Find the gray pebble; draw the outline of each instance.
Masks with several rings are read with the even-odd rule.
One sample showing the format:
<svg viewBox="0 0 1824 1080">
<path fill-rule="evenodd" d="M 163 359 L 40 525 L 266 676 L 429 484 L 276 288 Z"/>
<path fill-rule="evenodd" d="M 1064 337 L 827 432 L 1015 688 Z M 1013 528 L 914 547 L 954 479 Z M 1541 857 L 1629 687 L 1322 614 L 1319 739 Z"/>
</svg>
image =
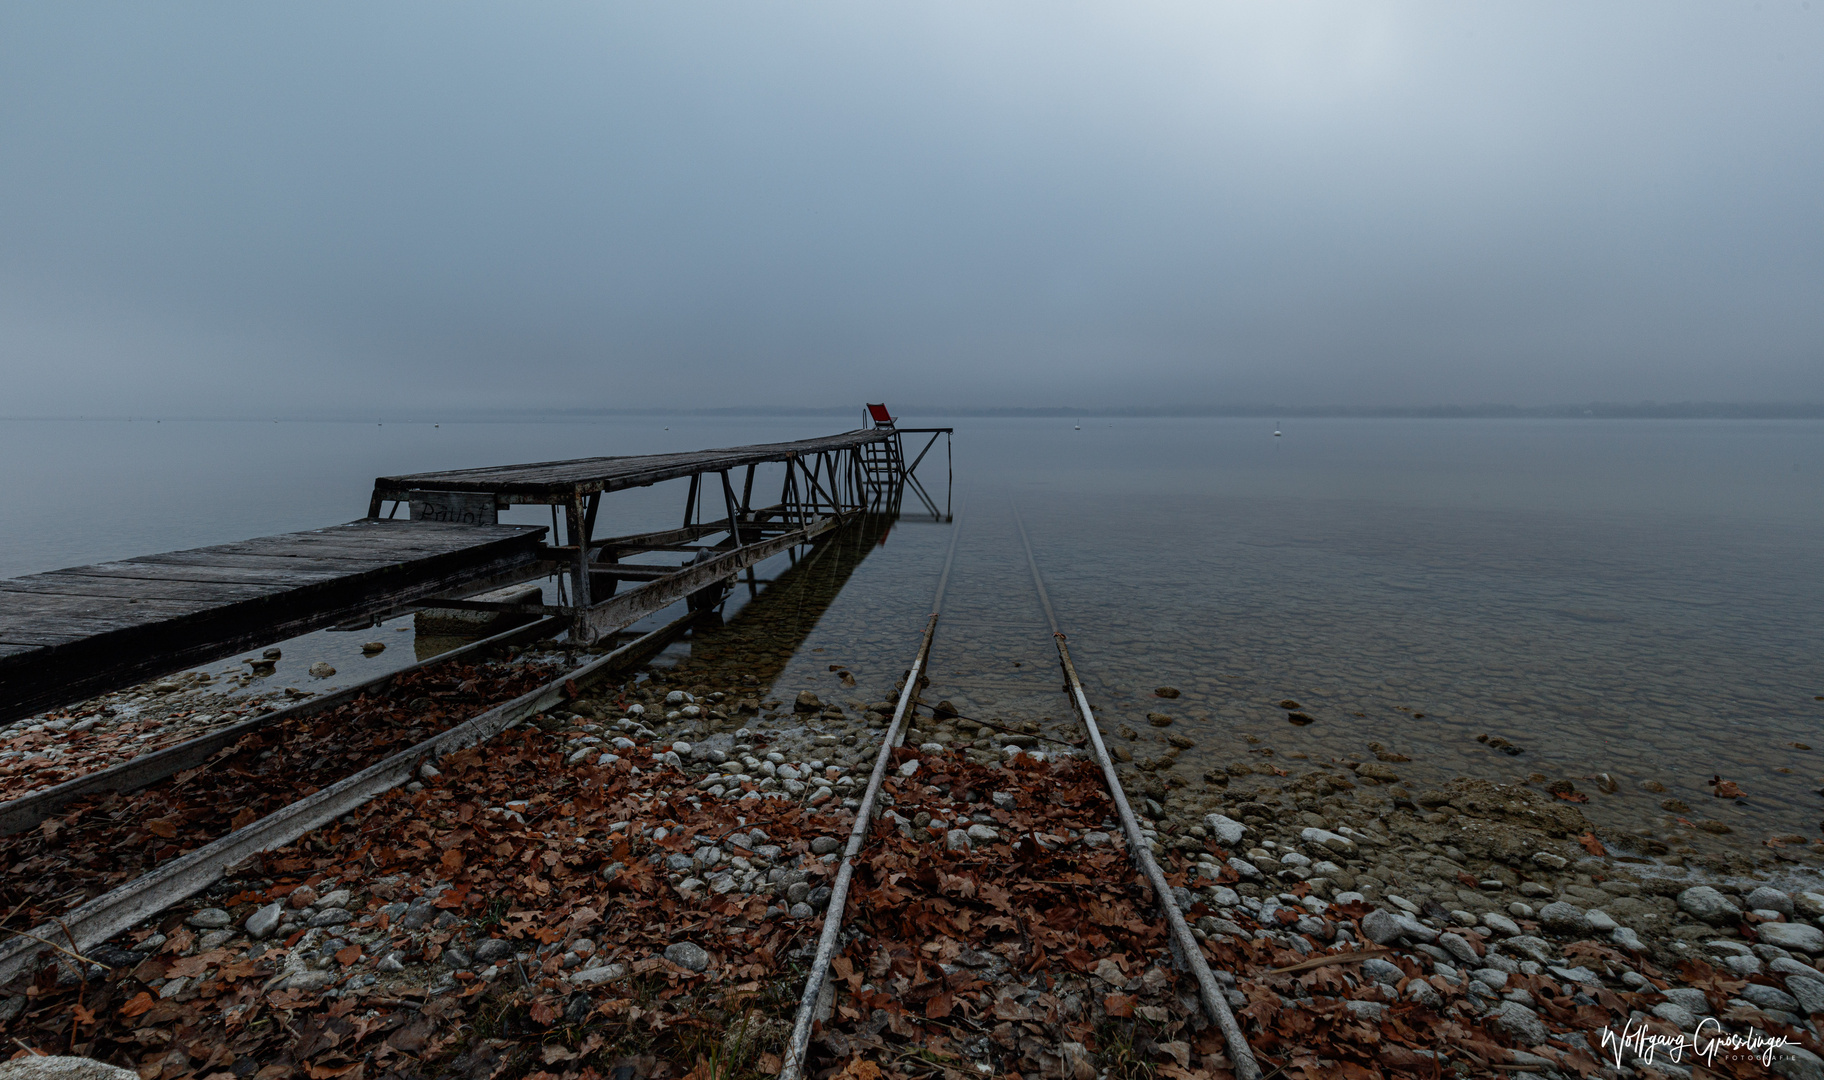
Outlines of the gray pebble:
<svg viewBox="0 0 1824 1080">
<path fill-rule="evenodd" d="M 217 908 L 204 908 L 194 913 L 185 920 L 188 926 L 204 929 L 218 929 L 230 926 L 233 920 L 227 911 Z"/>
<path fill-rule="evenodd" d="M 1781 915 L 1791 917 L 1794 912 L 1793 898 L 1786 893 L 1768 886 L 1760 886 L 1749 893 L 1745 900 L 1748 907 L 1752 909 L 1766 909 L 1778 911 Z"/>
<path fill-rule="evenodd" d="M 284 911 L 283 901 L 262 906 L 249 915 L 244 925 L 248 935 L 255 940 L 261 940 L 267 937 L 279 924 Z"/>
<path fill-rule="evenodd" d="M 669 945 L 664 952 L 665 958 L 671 962 L 694 972 L 702 972 L 709 966 L 710 956 L 702 947 L 689 942 L 679 942 Z"/>
<path fill-rule="evenodd" d="M 1545 1042 L 1548 1037 L 1548 1032 L 1543 1022 L 1532 1009 L 1513 1001 L 1506 1001 L 1489 1012 L 1488 1017 L 1501 1030 L 1525 1046 L 1535 1046 Z"/>
</svg>

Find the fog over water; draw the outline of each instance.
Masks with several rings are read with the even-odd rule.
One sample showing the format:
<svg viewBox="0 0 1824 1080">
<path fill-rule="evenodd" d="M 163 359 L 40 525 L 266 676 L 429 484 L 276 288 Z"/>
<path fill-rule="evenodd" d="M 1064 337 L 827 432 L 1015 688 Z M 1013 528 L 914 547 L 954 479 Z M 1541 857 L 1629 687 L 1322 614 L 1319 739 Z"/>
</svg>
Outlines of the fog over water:
<svg viewBox="0 0 1824 1080">
<path fill-rule="evenodd" d="M 1824 4 L 1773 0 L 1755 5 L 1655 4 L 636 4 L 6 5 L 0 25 L 0 364 L 7 415 L 347 416 L 456 409 L 845 404 L 871 398 L 956 405 L 1379 404 L 1628 400 L 1824 401 L 1824 190 Z"/>
<path fill-rule="evenodd" d="M 1069 726 L 1015 521 L 1023 519 L 1092 692 L 1143 760 L 1172 745 L 1144 716 L 1170 699 L 1190 776 L 1256 776 L 1386 749 L 1410 781 L 1608 774 L 1587 812 L 1625 846 L 1750 844 L 1785 830 L 1814 835 L 1824 770 L 1819 539 L 1824 530 L 1824 424 L 1815 420 L 1299 419 L 1296 410 L 1642 401 L 1766 403 L 1802 416 L 1824 399 L 1824 0 L 1735 4 L 651 4 L 103 5 L 79 2 L 0 6 L 0 577 L 326 525 L 361 516 L 375 475 L 608 454 L 678 451 L 825 434 L 857 423 L 862 401 L 892 402 L 914 424 L 955 423 L 958 521 L 899 525 L 790 622 L 774 686 L 879 699 L 905 669 L 952 535 L 958 562 L 932 664 L 935 691 L 971 715 Z M 1293 405 L 1276 439 L 1271 418 L 987 418 L 987 409 L 1211 410 Z M 288 665 L 328 657 L 347 680 L 411 658 L 324 632 L 285 647 Z M 677 484 L 608 499 L 604 532 L 676 523 Z M 1704 831 L 1644 784 L 1663 788 L 1733 831 Z M 1704 782 L 1726 772 L 1750 797 L 1714 800 Z M 1284 699 L 1316 719 L 1289 725 Z"/>
</svg>

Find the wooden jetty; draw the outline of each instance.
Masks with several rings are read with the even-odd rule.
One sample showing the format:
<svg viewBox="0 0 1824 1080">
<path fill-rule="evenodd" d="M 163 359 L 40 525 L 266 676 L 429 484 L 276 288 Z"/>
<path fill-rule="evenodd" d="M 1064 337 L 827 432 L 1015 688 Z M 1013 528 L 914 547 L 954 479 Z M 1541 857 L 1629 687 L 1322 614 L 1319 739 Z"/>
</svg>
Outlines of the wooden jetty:
<svg viewBox="0 0 1824 1080">
<path fill-rule="evenodd" d="M 543 565 L 542 526 L 496 526 L 477 528 L 429 522 L 362 520 L 339 526 L 54 571 L 0 582 L 0 722 L 117 689 L 179 669 L 322 628 L 375 616 L 423 598 L 528 576 Z"/>
<path fill-rule="evenodd" d="M 901 429 L 881 406 L 871 406 L 873 426 L 822 438 L 671 454 L 605 457 L 377 478 L 368 511 L 376 519 L 390 501 L 392 515 L 409 506 L 412 519 L 487 524 L 497 521 L 499 510 L 516 505 L 549 505 L 552 512 L 552 543 L 545 549 L 568 576 L 570 596 L 557 606 L 461 601 L 438 606 L 570 617 L 572 641 L 591 642 L 683 598 L 700 607 L 714 606 L 738 574 L 847 521 L 848 516 L 872 508 L 897 513 L 904 493 L 911 491 L 936 518 L 946 516 L 916 477 L 914 470 L 948 428 Z M 596 528 L 604 494 L 688 478 L 682 522 L 677 528 L 620 536 L 598 537 Z M 767 464 L 785 466 L 777 503 L 755 506 L 756 469 Z M 923 449 L 908 462 L 904 435 L 929 435 Z M 705 498 L 723 512 L 714 519 L 702 519 L 698 509 Z M 563 513 L 562 544 L 557 543 L 559 509 Z"/>
<path fill-rule="evenodd" d="M 386 477 L 375 480 L 368 518 L 334 527 L 0 580 L 0 723 L 325 627 L 367 621 L 420 606 L 566 616 L 572 640 L 590 644 L 682 599 L 703 610 L 718 605 L 738 575 L 871 509 L 895 513 L 909 490 L 937 517 L 946 516 L 912 472 L 947 429 L 900 429 L 877 407 L 873 426 L 817 439 L 671 454 L 608 457 Z M 609 538 L 594 535 L 602 500 L 610 492 L 689 478 L 689 491 L 680 527 Z M 477 591 L 554 574 L 570 585 L 560 604 L 505 604 L 461 599 Z M 528 503 L 552 506 L 553 527 L 498 524 L 499 509 Z M 785 466 L 778 502 L 755 506 L 756 468 L 770 463 Z M 696 507 L 719 493 L 723 515 L 704 521 Z M 908 463 L 903 437 L 929 434 L 923 449 Z M 563 544 L 555 521 L 561 506 L 564 517 Z"/>
</svg>

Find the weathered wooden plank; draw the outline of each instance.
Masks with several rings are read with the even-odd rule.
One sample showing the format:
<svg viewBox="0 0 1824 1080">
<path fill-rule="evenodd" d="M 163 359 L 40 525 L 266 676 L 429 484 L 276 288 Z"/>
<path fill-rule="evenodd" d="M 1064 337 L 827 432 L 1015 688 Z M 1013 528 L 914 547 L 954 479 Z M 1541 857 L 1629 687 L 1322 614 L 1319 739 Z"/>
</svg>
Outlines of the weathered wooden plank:
<svg viewBox="0 0 1824 1080">
<path fill-rule="evenodd" d="M 198 600 L 172 601 L 124 601 L 113 598 L 63 596 L 26 593 L 0 594 L 0 633 L 13 626 L 58 619 L 103 619 L 120 622 L 146 622 L 217 609 L 221 604 Z"/>
<path fill-rule="evenodd" d="M 95 577 L 57 572 L 28 578 L 0 580 L 0 606 L 4 606 L 6 594 L 18 593 L 118 599 L 123 602 L 131 600 L 179 600 L 202 599 L 219 602 L 247 599 L 270 594 L 270 589 L 255 585 L 140 578 Z"/>
<path fill-rule="evenodd" d="M 364 522 L 329 534 L 375 550 L 371 559 L 325 558 L 307 549 L 304 556 L 234 553 L 198 549 L 53 572 L 0 584 L 0 640 L 11 643 L 0 651 L 0 721 L 117 688 L 327 626 L 404 609 L 419 600 L 455 589 L 522 579 L 542 569 L 541 527 L 469 527 L 407 522 Z M 181 589 L 182 599 L 147 599 L 160 589 Z M 266 549 L 285 549 L 283 538 Z"/>
<path fill-rule="evenodd" d="M 186 566 L 171 564 L 132 563 L 114 563 L 70 568 L 58 573 L 74 576 L 147 580 L 170 580 L 260 585 L 277 592 L 296 586 L 337 579 L 343 575 L 332 569 L 260 570 L 220 566 Z"/>
<path fill-rule="evenodd" d="M 833 452 L 890 440 L 894 433 L 869 428 L 815 439 L 699 451 L 694 453 L 605 457 L 383 477 L 376 479 L 375 491 L 384 499 L 411 490 L 479 491 L 512 494 L 552 496 L 579 490 L 589 493 L 645 486 L 698 473 L 721 471 L 758 463 L 784 461 L 796 456 Z"/>
<path fill-rule="evenodd" d="M 133 558 L 124 562 L 137 566 L 171 566 L 279 571 L 284 573 L 299 572 L 313 573 L 322 572 L 337 575 L 363 573 L 412 559 L 410 554 L 378 553 L 368 557 L 313 557 L 237 554 L 214 551 L 176 552 Z"/>
<path fill-rule="evenodd" d="M 446 553 L 468 549 L 486 541 L 487 533 L 472 537 L 467 544 L 458 536 L 444 532 L 422 537 L 392 535 L 377 531 L 352 531 L 300 537 L 269 537 L 218 546 L 202 550 L 220 550 L 231 553 L 282 555 L 309 555 L 316 552 L 354 552 L 391 551 L 429 554 Z"/>
</svg>

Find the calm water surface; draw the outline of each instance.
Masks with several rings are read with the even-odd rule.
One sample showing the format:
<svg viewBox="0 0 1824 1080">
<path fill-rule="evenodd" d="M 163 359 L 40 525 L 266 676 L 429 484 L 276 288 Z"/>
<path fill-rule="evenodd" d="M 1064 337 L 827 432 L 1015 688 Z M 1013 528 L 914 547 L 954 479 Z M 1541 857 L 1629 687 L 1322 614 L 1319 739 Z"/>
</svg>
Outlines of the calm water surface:
<svg viewBox="0 0 1824 1080">
<path fill-rule="evenodd" d="M 879 701 L 911 659 L 953 528 L 959 545 L 932 666 L 933 690 L 970 716 L 1067 721 L 1048 630 L 1013 520 L 1021 513 L 1056 609 L 1096 703 L 1140 732 L 1141 757 L 1165 749 L 1145 712 L 1166 712 L 1197 743 L 1177 768 L 1195 784 L 1205 768 L 1371 756 L 1371 744 L 1412 759 L 1396 768 L 1417 787 L 1458 775 L 1570 778 L 1592 798 L 1586 812 L 1613 830 L 1646 829 L 1670 842 L 1719 840 L 1678 823 L 1721 819 L 1735 830 L 1720 843 L 1755 843 L 1773 832 L 1819 834 L 1824 776 L 1821 544 L 1824 522 L 1824 424 L 1796 422 L 1288 421 L 1281 428 L 1255 420 L 988 421 L 912 418 L 956 426 L 956 524 L 904 521 L 846 564 L 840 593 L 801 601 L 775 664 L 777 692 L 810 688 L 833 700 Z M 842 425 L 827 418 L 714 421 L 676 418 L 585 423 L 469 424 L 0 423 L 0 576 L 322 525 L 359 517 L 375 474 L 599 454 L 661 452 L 821 434 Z M 678 517 L 683 493 L 663 487 L 613 497 L 616 532 L 658 527 Z M 1705 782 L 1718 773 L 1750 792 L 1741 804 L 1710 798 Z M 1292 727 L 1277 703 L 1290 697 L 1316 722 Z M 1509 757 L 1476 740 L 1486 733 L 1525 749 Z M 1601 771 L 1620 781 L 1613 795 L 1586 779 Z M 1169 703 L 1151 693 L 1163 684 L 1183 691 Z M 831 665 L 851 671 L 859 684 L 843 687 Z M 1666 798 L 1683 799 L 1690 812 L 1663 811 Z"/>
</svg>

